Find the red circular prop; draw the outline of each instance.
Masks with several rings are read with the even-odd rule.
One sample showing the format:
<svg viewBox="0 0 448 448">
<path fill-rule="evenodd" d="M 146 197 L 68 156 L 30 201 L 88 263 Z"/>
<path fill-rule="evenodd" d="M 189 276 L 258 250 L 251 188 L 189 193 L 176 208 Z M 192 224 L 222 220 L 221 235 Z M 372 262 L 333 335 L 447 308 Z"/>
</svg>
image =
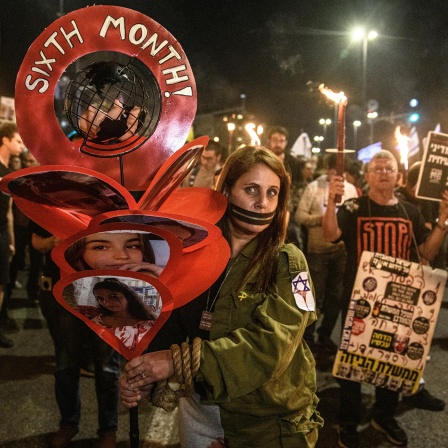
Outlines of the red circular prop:
<svg viewBox="0 0 448 448">
<path fill-rule="evenodd" d="M 185 143 L 196 112 L 196 87 L 191 67 L 178 41 L 162 26 L 150 18 L 140 13 L 126 8 L 110 6 L 91 6 L 68 14 L 53 22 L 32 44 L 23 61 L 16 80 L 16 115 L 20 133 L 26 145 L 41 164 L 53 164 L 86 167 L 105 174 L 117 181 L 123 182 L 127 190 L 144 191 L 163 162 Z M 131 146 L 124 151 L 119 150 L 116 145 L 98 146 L 98 150 L 81 151 L 78 144 L 70 141 L 61 128 L 54 111 L 54 99 L 57 83 L 68 67 L 83 56 L 99 52 L 115 52 L 135 59 L 150 71 L 158 86 L 161 101 L 159 117 L 152 135 L 145 139 L 129 139 Z"/>
</svg>

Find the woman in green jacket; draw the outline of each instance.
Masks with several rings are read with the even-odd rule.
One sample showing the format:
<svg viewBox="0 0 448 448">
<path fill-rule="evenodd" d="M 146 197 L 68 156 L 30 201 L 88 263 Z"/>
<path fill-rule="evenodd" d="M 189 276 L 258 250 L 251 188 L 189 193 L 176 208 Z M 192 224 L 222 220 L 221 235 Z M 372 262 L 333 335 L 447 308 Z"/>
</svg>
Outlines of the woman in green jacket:
<svg viewBox="0 0 448 448">
<path fill-rule="evenodd" d="M 235 448 L 298 448 L 315 446 L 318 430 L 323 422 L 317 410 L 315 361 L 303 338 L 305 328 L 315 320 L 313 289 L 304 254 L 292 244 L 284 245 L 288 215 L 287 208 L 290 180 L 282 162 L 268 149 L 246 146 L 230 154 L 223 168 L 216 188 L 228 198 L 228 209 L 219 224 L 231 250 L 231 256 L 226 270 L 209 291 L 193 301 L 197 311 L 186 318 L 198 323 L 199 328 L 209 336 L 196 345 L 201 348 L 194 380 L 195 396 L 182 400 L 179 410 L 181 447 L 202 448 L 220 446 Z M 153 383 L 177 375 L 174 350 L 161 350 L 136 357 L 125 366 L 120 386 L 123 403 L 129 408 L 137 406 L 139 400 L 149 396 Z M 201 431 L 201 412 L 203 426 L 211 426 L 215 421 L 216 435 L 207 442 L 198 435 Z M 189 334 L 191 340 L 196 335 Z"/>
</svg>

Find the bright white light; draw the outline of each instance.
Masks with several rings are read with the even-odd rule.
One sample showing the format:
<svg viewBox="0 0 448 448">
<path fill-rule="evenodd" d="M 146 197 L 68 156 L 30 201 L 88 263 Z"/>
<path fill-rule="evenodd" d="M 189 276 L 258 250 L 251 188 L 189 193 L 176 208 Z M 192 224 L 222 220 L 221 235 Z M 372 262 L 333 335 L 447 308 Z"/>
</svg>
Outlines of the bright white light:
<svg viewBox="0 0 448 448">
<path fill-rule="evenodd" d="M 227 127 L 228 131 L 234 131 L 236 126 L 235 123 L 233 123 L 229 122 L 228 124 L 227 122 Z"/>
<path fill-rule="evenodd" d="M 370 30 L 367 34 L 366 31 L 363 27 L 356 27 L 352 32 L 352 39 L 358 41 L 362 40 L 366 38 L 370 40 L 376 39 L 378 37 L 378 33 L 374 30 Z"/>
<path fill-rule="evenodd" d="M 362 40 L 365 36 L 365 29 L 361 27 L 356 27 L 352 32 L 352 39 L 355 40 Z"/>
<path fill-rule="evenodd" d="M 418 121 L 420 117 L 418 113 L 416 112 L 414 113 L 412 113 L 409 117 L 409 121 L 413 123 L 417 122 Z"/>
<path fill-rule="evenodd" d="M 357 127 L 361 126 L 361 121 L 357 120 L 356 119 L 353 123 L 354 128 L 355 127 Z"/>
</svg>

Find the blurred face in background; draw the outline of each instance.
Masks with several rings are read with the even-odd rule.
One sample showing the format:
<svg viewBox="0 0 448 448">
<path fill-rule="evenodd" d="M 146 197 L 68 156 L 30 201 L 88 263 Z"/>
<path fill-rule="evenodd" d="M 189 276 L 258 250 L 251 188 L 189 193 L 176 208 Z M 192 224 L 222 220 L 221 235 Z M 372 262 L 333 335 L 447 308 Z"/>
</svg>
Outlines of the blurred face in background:
<svg viewBox="0 0 448 448">
<path fill-rule="evenodd" d="M 40 165 L 39 164 L 35 158 L 30 152 L 25 152 L 27 153 L 23 154 L 22 159 L 23 168 L 27 168 L 32 167 Z"/>
<path fill-rule="evenodd" d="M 10 158 L 9 163 L 9 168 L 14 171 L 18 170 L 22 168 L 22 162 L 19 156 L 14 156 Z"/>
<path fill-rule="evenodd" d="M 11 139 L 6 138 L 8 137 L 3 137 L 1 144 L 6 146 L 8 149 L 9 153 L 11 157 L 15 156 L 19 156 L 22 152 L 24 150 L 25 146 L 19 134 L 15 133 Z"/>
<path fill-rule="evenodd" d="M 313 179 L 314 172 L 314 168 L 311 162 L 306 162 L 302 170 L 302 175 L 304 180 L 308 182 L 312 181 Z"/>
<path fill-rule="evenodd" d="M 209 150 L 205 149 L 202 154 L 201 159 L 201 165 L 205 170 L 210 171 L 214 171 L 219 163 L 220 161 L 220 156 L 216 155 L 215 151 L 212 149 Z"/>
<path fill-rule="evenodd" d="M 273 133 L 269 138 L 267 144 L 268 148 L 276 155 L 278 156 L 284 153 L 287 145 L 287 139 L 285 135 L 280 133 Z"/>
</svg>

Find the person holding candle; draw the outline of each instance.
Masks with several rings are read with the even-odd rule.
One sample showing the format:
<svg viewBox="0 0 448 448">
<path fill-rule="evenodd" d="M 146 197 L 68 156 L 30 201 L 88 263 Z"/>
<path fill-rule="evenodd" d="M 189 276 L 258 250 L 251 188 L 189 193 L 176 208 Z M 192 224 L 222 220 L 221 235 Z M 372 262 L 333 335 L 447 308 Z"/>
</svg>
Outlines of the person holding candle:
<svg viewBox="0 0 448 448">
<path fill-rule="evenodd" d="M 336 243 L 344 241 L 347 252 L 347 262 L 344 276 L 343 313 L 343 321 L 347 312 L 350 298 L 357 271 L 359 255 L 366 250 L 418 262 L 419 256 L 430 260 L 436 255 L 448 230 L 446 223 L 448 216 L 448 191 L 444 191 L 439 210 L 439 223 L 432 231 L 426 227 L 420 211 L 409 202 L 401 201 L 395 196 L 394 191 L 399 177 L 397 161 L 391 152 L 382 149 L 372 157 L 365 175 L 369 188 L 368 195 L 346 201 L 337 211 L 335 197 L 344 194 L 344 181 L 342 176 L 333 176 L 329 185 L 328 204 L 323 220 L 324 237 L 327 241 Z M 361 383 L 341 379 L 339 401 L 339 446 L 343 448 L 357 448 L 361 445 L 357 427 L 361 420 L 362 406 Z M 385 434 L 388 440 L 396 446 L 406 446 L 408 441 L 406 433 L 399 425 L 395 417 L 399 399 L 399 392 L 377 387 L 375 391 L 376 400 L 373 407 L 371 424 L 373 428 Z M 417 400 L 434 403 L 438 401 L 444 406 L 444 402 L 431 396 L 425 388 L 417 394 Z M 389 237 L 385 238 L 381 232 L 386 224 L 389 230 Z M 362 234 L 370 234 L 369 238 L 362 238 Z"/>
<path fill-rule="evenodd" d="M 224 147 L 217 142 L 213 141 L 210 141 L 204 150 L 201 156 L 200 163 L 196 165 L 182 183 L 181 187 L 194 187 L 213 188 L 215 184 L 215 174 L 222 164 L 225 154 Z"/>
</svg>

